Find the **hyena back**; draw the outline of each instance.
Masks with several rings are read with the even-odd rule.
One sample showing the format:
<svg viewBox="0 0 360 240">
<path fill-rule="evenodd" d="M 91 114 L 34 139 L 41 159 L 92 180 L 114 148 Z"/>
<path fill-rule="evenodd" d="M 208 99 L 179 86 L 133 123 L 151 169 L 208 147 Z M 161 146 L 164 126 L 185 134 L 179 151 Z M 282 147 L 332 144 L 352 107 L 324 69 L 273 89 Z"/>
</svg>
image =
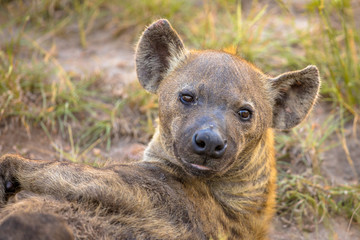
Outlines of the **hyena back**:
<svg viewBox="0 0 360 240">
<path fill-rule="evenodd" d="M 59 217 L 67 222 L 66 231 L 70 228 L 75 239 L 266 239 L 269 225 L 274 212 L 276 185 L 276 172 L 272 129 L 289 129 L 300 123 L 311 109 L 317 97 L 320 83 L 318 71 L 315 66 L 309 66 L 302 70 L 285 73 L 274 78 L 266 75 L 249 63 L 239 57 L 220 51 L 188 51 L 167 20 L 161 19 L 149 26 L 142 35 L 137 46 L 136 64 L 139 81 L 145 89 L 159 96 L 159 125 L 145 153 L 142 161 L 129 164 L 119 164 L 100 169 L 78 164 L 52 161 L 34 161 L 14 155 L 4 155 L 0 161 L 0 203 L 4 206 L 0 211 L 0 233 L 13 214 L 47 214 Z"/>
</svg>

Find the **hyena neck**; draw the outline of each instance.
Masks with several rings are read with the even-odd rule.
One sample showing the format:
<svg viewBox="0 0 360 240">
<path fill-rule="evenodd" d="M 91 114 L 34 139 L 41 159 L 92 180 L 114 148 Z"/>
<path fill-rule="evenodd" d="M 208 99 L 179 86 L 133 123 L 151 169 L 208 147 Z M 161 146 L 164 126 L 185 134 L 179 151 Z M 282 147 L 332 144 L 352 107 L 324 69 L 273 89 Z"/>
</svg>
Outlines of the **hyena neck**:
<svg viewBox="0 0 360 240">
<path fill-rule="evenodd" d="M 168 151 L 168 149 L 172 149 L 172 146 L 164 146 L 161 140 L 161 138 L 159 128 L 157 128 L 150 142 L 145 150 L 143 158 L 144 163 L 145 162 L 150 162 L 166 166 L 170 166 L 168 165 L 180 167 L 178 161 L 177 161 L 175 156 Z"/>
<path fill-rule="evenodd" d="M 269 211 L 273 206 L 273 200 L 275 197 L 275 185 L 276 171 L 275 162 L 272 130 L 269 129 L 252 152 L 252 154 L 242 159 L 239 159 L 236 165 L 222 176 L 209 182 L 210 188 L 215 197 L 227 211 L 236 214 L 240 213 L 253 215 L 255 213 L 262 214 L 263 211 Z M 268 195 L 272 193 L 272 197 Z"/>
</svg>

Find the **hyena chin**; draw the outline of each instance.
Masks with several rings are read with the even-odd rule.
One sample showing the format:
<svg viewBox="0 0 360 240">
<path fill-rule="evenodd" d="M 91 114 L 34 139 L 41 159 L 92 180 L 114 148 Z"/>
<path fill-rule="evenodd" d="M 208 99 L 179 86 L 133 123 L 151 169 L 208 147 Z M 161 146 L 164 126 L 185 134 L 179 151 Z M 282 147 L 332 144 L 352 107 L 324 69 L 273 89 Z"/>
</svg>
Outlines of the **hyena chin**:
<svg viewBox="0 0 360 240">
<path fill-rule="evenodd" d="M 314 65 L 298 71 L 288 72 L 275 77 L 268 76 L 246 61 L 234 55 L 219 51 L 188 51 L 168 20 L 160 19 L 146 28 L 139 41 L 136 52 L 136 68 L 139 81 L 146 90 L 159 96 L 159 124 L 141 162 L 118 164 L 101 169 L 74 163 L 40 160 L 29 160 L 16 155 L 5 155 L 0 160 L 0 239 L 11 239 L 35 227 L 43 230 L 28 232 L 29 236 L 38 239 L 250 239 L 267 239 L 268 227 L 274 211 L 276 170 L 274 154 L 272 129 L 289 129 L 300 123 L 308 114 L 317 98 L 320 82 L 318 70 Z M 60 221 L 57 230 L 52 230 L 54 221 Z"/>
</svg>

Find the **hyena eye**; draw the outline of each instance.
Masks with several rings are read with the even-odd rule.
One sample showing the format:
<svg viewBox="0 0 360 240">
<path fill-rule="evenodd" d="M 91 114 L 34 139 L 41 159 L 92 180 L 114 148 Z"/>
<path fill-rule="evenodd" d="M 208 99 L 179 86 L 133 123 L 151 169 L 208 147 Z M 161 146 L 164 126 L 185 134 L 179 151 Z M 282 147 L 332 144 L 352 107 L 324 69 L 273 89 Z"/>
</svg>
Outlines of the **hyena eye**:
<svg viewBox="0 0 360 240">
<path fill-rule="evenodd" d="M 243 109 L 238 112 L 238 113 L 241 119 L 242 120 L 246 121 L 250 120 L 252 114 L 250 110 L 247 109 Z"/>
<path fill-rule="evenodd" d="M 187 105 L 192 103 L 196 100 L 195 99 L 192 95 L 187 93 L 185 94 L 186 93 L 181 93 L 179 96 L 179 98 L 182 103 Z"/>
</svg>

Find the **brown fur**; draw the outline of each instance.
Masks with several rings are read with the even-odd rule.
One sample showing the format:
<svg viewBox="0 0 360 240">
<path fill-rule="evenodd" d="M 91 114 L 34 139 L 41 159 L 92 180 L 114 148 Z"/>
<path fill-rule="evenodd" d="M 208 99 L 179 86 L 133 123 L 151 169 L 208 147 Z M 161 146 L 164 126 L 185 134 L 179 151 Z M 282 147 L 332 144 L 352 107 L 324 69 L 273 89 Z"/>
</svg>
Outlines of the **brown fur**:
<svg viewBox="0 0 360 240">
<path fill-rule="evenodd" d="M 3 207 L 0 211 L 0 224 L 4 225 L 13 216 L 24 216 L 43 214 L 68 223 L 60 229 L 71 229 L 76 239 L 266 239 L 268 228 L 275 207 L 276 175 L 272 128 L 286 129 L 295 126 L 305 118 L 315 101 L 319 87 L 319 75 L 315 66 L 309 66 L 303 70 L 283 74 L 275 78 L 268 77 L 259 70 L 239 57 L 219 51 L 187 51 L 178 35 L 166 20 L 158 20 L 145 30 L 138 44 L 136 55 L 137 72 L 140 83 L 149 91 L 159 95 L 159 127 L 145 152 L 143 161 L 130 164 L 120 164 L 100 169 L 73 163 L 50 161 L 34 161 L 14 155 L 5 155 L 0 160 L 0 203 Z M 192 151 L 192 139 L 198 131 L 206 129 L 226 140 L 226 150 L 220 158 L 205 157 Z M 251 119 L 240 119 L 238 112 L 242 109 L 251 110 Z M 193 96 L 192 103 L 185 104 L 179 100 L 183 93 Z"/>
<path fill-rule="evenodd" d="M 27 239 L 28 240 L 70 240 L 74 239 L 73 234 L 63 219 L 55 215 L 40 213 L 18 212 L 16 213 L 12 213 L 9 217 L 5 218 L 0 226 L 0 232 L 3 233 L 0 237 L 0 240 Z"/>
</svg>

